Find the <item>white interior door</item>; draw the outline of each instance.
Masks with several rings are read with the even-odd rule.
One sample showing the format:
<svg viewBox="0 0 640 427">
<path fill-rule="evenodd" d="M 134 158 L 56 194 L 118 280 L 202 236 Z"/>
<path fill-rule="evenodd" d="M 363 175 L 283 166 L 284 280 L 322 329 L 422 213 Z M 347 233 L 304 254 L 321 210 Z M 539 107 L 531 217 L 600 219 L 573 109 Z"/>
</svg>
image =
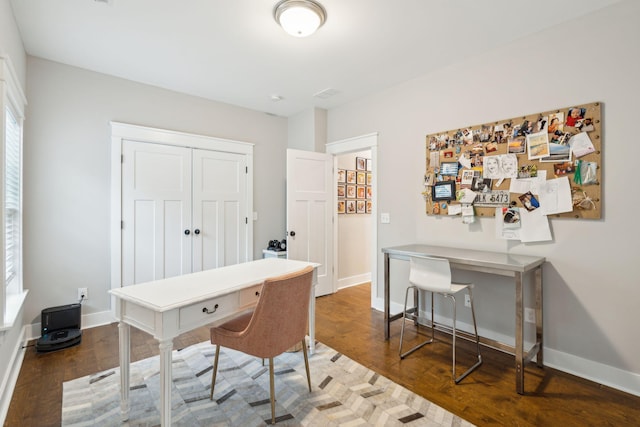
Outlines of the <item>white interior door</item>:
<svg viewBox="0 0 640 427">
<path fill-rule="evenodd" d="M 192 204 L 191 175 L 191 150 L 187 148 L 137 142 L 132 141 L 123 141 L 122 174 L 122 286 L 175 276 L 191 272 L 192 247 L 191 236 L 185 234 L 185 230 L 191 230 L 191 208 Z"/>
<path fill-rule="evenodd" d="M 247 261 L 247 169 L 246 156 L 239 154 L 193 149 L 193 272 L 229 265 Z"/>
<path fill-rule="evenodd" d="M 287 149 L 287 156 L 287 258 L 292 259 L 319 263 L 318 274 L 318 283 L 316 287 L 316 296 L 326 295 L 335 291 L 334 285 L 335 281 L 333 263 L 333 219 L 336 208 L 333 202 L 334 198 L 333 159 L 329 154 Z"/>
</svg>

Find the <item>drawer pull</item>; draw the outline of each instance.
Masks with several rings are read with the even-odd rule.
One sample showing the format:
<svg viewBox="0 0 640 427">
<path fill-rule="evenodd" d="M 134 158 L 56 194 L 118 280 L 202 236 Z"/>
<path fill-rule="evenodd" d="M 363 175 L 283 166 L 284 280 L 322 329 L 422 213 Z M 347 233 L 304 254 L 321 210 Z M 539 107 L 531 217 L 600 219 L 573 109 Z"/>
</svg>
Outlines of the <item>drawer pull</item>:
<svg viewBox="0 0 640 427">
<path fill-rule="evenodd" d="M 202 312 L 208 314 L 212 314 L 216 312 L 219 307 L 218 303 L 217 305 L 216 303 L 212 311 L 205 307 L 202 310 Z"/>
<path fill-rule="evenodd" d="M 255 295 L 259 297 L 260 296 L 260 292 L 258 290 L 257 292 L 256 290 Z"/>
</svg>

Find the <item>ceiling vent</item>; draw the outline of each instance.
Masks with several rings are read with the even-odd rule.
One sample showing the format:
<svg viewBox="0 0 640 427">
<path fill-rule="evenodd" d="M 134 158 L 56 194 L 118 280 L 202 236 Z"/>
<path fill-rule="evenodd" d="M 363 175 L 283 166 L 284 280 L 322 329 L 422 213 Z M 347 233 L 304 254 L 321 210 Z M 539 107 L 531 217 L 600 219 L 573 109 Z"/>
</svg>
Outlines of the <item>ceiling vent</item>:
<svg viewBox="0 0 640 427">
<path fill-rule="evenodd" d="M 322 99 L 327 99 L 339 93 L 340 93 L 337 89 L 328 88 L 314 94 L 313 97 L 319 98 Z"/>
</svg>

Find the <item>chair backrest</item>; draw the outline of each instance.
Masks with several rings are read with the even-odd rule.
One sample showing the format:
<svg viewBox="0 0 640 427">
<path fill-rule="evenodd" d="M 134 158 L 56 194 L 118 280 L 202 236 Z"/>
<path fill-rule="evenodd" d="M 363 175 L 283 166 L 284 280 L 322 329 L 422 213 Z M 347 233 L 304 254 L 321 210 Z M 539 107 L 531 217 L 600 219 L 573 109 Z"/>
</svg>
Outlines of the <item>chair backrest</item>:
<svg viewBox="0 0 640 427">
<path fill-rule="evenodd" d="M 313 267 L 309 266 L 302 270 L 285 275 L 266 279 L 262 288 L 260 296 L 252 317 L 244 332 L 250 340 L 252 349 L 250 353 L 256 356 L 265 358 L 277 356 L 302 341 L 307 332 L 309 313 L 309 307 L 312 285 Z"/>
<path fill-rule="evenodd" d="M 409 282 L 417 287 L 434 292 L 447 292 L 451 290 L 451 271 L 449 261 L 446 259 L 431 257 L 410 257 L 410 267 Z"/>
</svg>

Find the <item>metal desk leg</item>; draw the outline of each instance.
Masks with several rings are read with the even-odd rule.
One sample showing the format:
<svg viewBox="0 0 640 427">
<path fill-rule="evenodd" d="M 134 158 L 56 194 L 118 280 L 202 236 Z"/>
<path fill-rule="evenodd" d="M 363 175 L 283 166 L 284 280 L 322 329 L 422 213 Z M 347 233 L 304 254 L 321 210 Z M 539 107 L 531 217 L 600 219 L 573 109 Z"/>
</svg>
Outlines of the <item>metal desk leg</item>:
<svg viewBox="0 0 640 427">
<path fill-rule="evenodd" d="M 535 315 L 536 321 L 536 342 L 538 345 L 536 361 L 538 367 L 543 367 L 543 300 L 542 277 L 542 265 L 535 270 L 535 307 L 536 311 Z"/>
<path fill-rule="evenodd" d="M 390 276 L 389 272 L 390 262 L 390 257 L 388 253 L 385 253 L 384 256 L 384 332 L 385 340 L 389 340 L 390 336 Z"/>
<path fill-rule="evenodd" d="M 522 394 L 524 393 L 524 364 L 523 321 L 523 273 L 516 273 L 515 278 L 516 309 L 515 316 L 516 321 L 515 336 L 515 357 L 516 379 L 516 389 L 517 393 Z"/>
</svg>

